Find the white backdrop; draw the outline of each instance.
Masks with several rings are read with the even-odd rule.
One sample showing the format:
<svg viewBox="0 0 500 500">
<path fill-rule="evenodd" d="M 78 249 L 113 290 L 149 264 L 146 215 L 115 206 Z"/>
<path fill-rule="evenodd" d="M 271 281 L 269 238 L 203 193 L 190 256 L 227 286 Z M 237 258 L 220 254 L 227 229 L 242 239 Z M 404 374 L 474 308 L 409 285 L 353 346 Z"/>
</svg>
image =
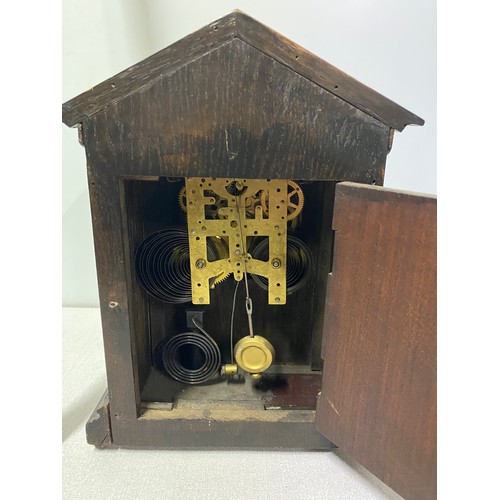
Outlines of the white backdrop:
<svg viewBox="0 0 500 500">
<path fill-rule="evenodd" d="M 401 134 L 396 132 L 393 147 L 387 162 L 385 186 L 436 194 L 436 0 L 313 0 L 294 2 L 283 0 L 241 0 L 237 3 L 227 0 L 208 1 L 124 0 L 63 0 L 63 101 L 70 99 L 216 19 L 238 8 L 426 120 L 424 127 L 407 127 Z M 63 306 L 98 306 L 98 299 L 84 150 L 78 143 L 76 130 L 63 127 L 63 235 Z"/>
</svg>

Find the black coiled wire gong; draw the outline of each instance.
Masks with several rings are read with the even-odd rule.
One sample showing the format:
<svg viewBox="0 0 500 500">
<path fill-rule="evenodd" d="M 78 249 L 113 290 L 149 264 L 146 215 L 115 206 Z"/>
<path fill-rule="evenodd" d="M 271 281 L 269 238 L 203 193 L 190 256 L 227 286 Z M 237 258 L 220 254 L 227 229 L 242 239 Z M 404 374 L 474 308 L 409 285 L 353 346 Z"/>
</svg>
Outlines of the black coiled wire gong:
<svg viewBox="0 0 500 500">
<path fill-rule="evenodd" d="M 287 288 L 287 295 L 295 292 L 304 286 L 312 274 L 314 265 L 312 253 L 307 245 L 301 240 L 293 236 L 287 236 L 286 272 Z M 263 240 L 255 246 L 251 253 L 253 258 L 265 261 L 269 261 L 269 247 L 268 240 Z M 268 279 L 260 275 L 252 274 L 252 277 L 258 286 L 268 291 Z"/>
<path fill-rule="evenodd" d="M 221 354 L 218 345 L 211 337 L 204 333 L 192 331 L 178 334 L 169 339 L 164 345 L 162 359 L 165 370 L 170 377 L 180 382 L 188 384 L 200 384 L 209 381 L 217 376 L 220 370 L 221 364 Z"/>
<path fill-rule="evenodd" d="M 186 229 L 172 227 L 164 229 L 151 234 L 141 243 L 136 252 L 135 263 L 137 278 L 146 291 L 152 296 L 167 303 L 183 303 L 190 302 L 192 298 L 190 264 L 188 233 Z M 216 259 L 216 252 L 212 244 L 207 239 L 207 255 L 209 261 Z"/>
</svg>

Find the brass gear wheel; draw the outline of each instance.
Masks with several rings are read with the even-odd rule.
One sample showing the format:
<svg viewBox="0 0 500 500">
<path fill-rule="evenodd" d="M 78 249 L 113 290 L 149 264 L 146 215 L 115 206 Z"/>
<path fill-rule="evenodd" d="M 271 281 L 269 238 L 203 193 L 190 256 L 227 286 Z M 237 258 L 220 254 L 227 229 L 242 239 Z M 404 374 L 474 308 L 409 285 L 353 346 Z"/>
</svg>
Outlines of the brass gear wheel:
<svg viewBox="0 0 500 500">
<path fill-rule="evenodd" d="M 302 210 L 304 205 L 304 196 L 303 192 L 301 188 L 295 181 L 289 180 L 288 182 L 287 205 L 287 221 L 291 221 L 297 217 L 298 217 Z M 269 196 L 267 191 L 264 191 L 261 195 L 261 203 L 264 214 L 268 215 L 269 209 L 268 196 Z"/>
<path fill-rule="evenodd" d="M 261 193 L 257 193 L 256 196 L 248 197 L 245 200 L 245 211 L 247 215 L 251 218 L 255 218 L 255 210 L 257 205 L 261 205 L 260 204 Z"/>
<path fill-rule="evenodd" d="M 302 214 L 301 212 L 299 215 L 299 216 L 294 218 L 290 223 L 290 231 L 296 231 L 301 222 Z"/>
<path fill-rule="evenodd" d="M 210 241 L 212 244 L 216 253 L 216 260 L 228 259 L 229 255 L 229 251 L 226 242 L 219 237 L 210 237 Z M 217 285 L 221 283 L 229 277 L 233 273 L 229 272 L 223 272 L 214 278 L 216 279 L 211 283 L 210 287 L 213 288 Z"/>
<path fill-rule="evenodd" d="M 216 277 L 216 278 L 211 285 L 211 288 L 214 288 L 221 283 L 227 279 L 232 273 L 222 273 L 222 274 Z"/>
<path fill-rule="evenodd" d="M 183 211 L 187 213 L 187 203 L 186 192 L 186 188 L 184 185 L 180 191 L 178 197 L 178 202 L 180 207 Z"/>
</svg>

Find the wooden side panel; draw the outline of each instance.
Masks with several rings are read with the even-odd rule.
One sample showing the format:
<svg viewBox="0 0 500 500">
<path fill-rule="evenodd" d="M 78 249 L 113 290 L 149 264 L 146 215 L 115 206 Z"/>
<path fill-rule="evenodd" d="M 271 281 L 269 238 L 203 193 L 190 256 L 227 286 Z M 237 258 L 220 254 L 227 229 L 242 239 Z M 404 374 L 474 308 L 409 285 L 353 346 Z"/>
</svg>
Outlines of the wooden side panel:
<svg viewBox="0 0 500 500">
<path fill-rule="evenodd" d="M 135 250 L 145 236 L 144 223 L 141 217 L 143 201 L 142 182 L 123 179 L 122 184 L 121 202 L 124 257 L 127 283 L 127 295 L 129 303 L 131 330 L 132 359 L 136 370 L 139 391 L 142 391 L 148 377 L 152 360 L 150 344 L 150 322 L 147 295 L 143 287 L 133 287 L 132 283 L 135 278 L 134 272 Z"/>
<path fill-rule="evenodd" d="M 118 419 L 122 422 L 136 420 L 138 408 L 140 404 L 140 382 L 133 354 L 135 343 L 134 324 L 129 313 L 130 306 L 127 285 L 127 266 L 122 229 L 124 225 L 122 209 L 123 191 L 122 180 L 107 169 L 94 168 L 88 160 L 88 177 L 99 293 L 109 397 L 109 410 L 112 427 Z M 120 430 L 113 428 L 113 440 L 119 438 Z"/>
<path fill-rule="evenodd" d="M 324 368 L 322 391 L 318 402 L 317 428 L 326 437 L 408 500 L 435 498 L 436 492 L 436 198 L 392 191 L 379 187 L 342 183 L 337 185 L 333 221 L 333 227 L 336 232 L 333 271 L 329 278 L 325 318 L 323 354 Z"/>
</svg>

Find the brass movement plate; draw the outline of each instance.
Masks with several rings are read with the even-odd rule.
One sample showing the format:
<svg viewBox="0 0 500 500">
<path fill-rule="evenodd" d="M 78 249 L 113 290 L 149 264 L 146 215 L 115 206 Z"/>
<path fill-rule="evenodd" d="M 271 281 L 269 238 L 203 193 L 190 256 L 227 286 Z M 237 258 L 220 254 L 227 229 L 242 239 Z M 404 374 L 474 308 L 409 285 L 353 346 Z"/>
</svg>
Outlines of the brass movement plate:
<svg viewBox="0 0 500 500">
<path fill-rule="evenodd" d="M 185 178 L 185 190 L 190 252 L 190 266 L 192 286 L 192 303 L 197 304 L 210 304 L 210 286 L 232 272 L 235 280 L 240 281 L 244 278 L 244 272 L 260 275 L 268 279 L 268 304 L 279 305 L 286 303 L 286 268 L 288 180 L 239 179 L 229 178 Z M 267 237 L 269 242 L 269 259 L 267 262 L 251 258 L 251 243 L 259 237 Z M 207 250 L 207 238 L 215 239 L 219 242 L 217 246 L 228 245 L 224 257 L 209 262 Z M 263 213 L 261 205 L 257 202 L 266 191 L 269 200 L 267 214 Z"/>
</svg>

